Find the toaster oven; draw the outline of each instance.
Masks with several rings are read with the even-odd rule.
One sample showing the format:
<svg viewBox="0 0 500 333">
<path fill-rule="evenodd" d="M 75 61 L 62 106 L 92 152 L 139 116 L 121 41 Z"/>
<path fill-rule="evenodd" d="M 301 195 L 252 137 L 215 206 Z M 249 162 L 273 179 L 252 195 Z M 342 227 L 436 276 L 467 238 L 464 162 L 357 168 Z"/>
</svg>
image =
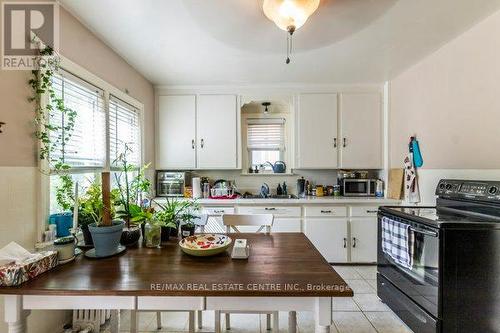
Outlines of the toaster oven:
<svg viewBox="0 0 500 333">
<path fill-rule="evenodd" d="M 184 197 L 184 191 L 186 186 L 191 186 L 192 176 L 191 172 L 165 171 L 157 171 L 156 180 L 157 180 L 157 184 L 156 188 L 157 196 L 162 197 Z"/>
</svg>

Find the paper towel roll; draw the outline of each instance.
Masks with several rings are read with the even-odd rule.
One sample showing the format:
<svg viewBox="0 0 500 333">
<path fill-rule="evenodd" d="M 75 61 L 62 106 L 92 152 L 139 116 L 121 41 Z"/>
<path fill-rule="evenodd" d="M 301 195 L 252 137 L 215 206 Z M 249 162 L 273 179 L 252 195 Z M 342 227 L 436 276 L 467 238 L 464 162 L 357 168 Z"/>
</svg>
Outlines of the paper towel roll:
<svg viewBox="0 0 500 333">
<path fill-rule="evenodd" d="M 201 182 L 201 178 L 199 177 L 196 177 L 192 178 L 192 188 L 193 198 L 196 199 L 200 198 L 202 197 Z"/>
</svg>

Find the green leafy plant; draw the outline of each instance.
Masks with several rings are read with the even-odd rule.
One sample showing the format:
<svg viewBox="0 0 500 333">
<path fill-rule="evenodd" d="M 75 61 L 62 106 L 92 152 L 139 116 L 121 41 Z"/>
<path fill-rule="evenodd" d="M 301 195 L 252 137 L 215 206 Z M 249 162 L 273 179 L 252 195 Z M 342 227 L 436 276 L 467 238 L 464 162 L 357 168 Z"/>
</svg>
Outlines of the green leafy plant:
<svg viewBox="0 0 500 333">
<path fill-rule="evenodd" d="M 66 146 L 69 142 L 72 136 L 74 130 L 77 112 L 65 106 L 63 98 L 58 96 L 53 86 L 53 78 L 59 68 L 60 58 L 50 46 L 45 46 L 39 49 L 38 55 L 35 58 L 36 69 L 31 71 L 31 77 L 28 83 L 31 88 L 32 93 L 28 100 L 35 104 L 35 126 L 36 124 L 35 136 L 39 142 L 39 160 L 47 160 L 50 171 L 51 170 L 60 177 L 60 184 L 56 189 L 56 201 L 63 211 L 69 211 L 74 204 L 73 189 L 74 186 L 72 178 L 67 173 L 70 167 L 64 160 Z M 62 124 L 54 124 L 51 119 L 63 118 Z M 39 45 L 43 44 L 34 40 Z M 59 150 L 58 154 L 54 153 Z"/>
<path fill-rule="evenodd" d="M 120 197 L 119 201 L 116 203 L 121 207 L 117 212 L 117 216 L 124 219 L 126 222 L 129 228 L 131 224 L 138 225 L 152 218 L 153 212 L 150 207 L 141 207 L 140 202 L 142 198 L 142 193 L 150 193 L 151 183 L 145 176 L 145 172 L 150 165 L 149 163 L 141 167 L 137 167 L 128 162 L 128 156 L 132 151 L 128 144 L 124 144 L 124 152 L 119 154 L 117 158 L 113 163 L 121 166 L 121 172 L 114 174 Z M 132 173 L 136 173 L 136 175 L 130 178 Z"/>
<path fill-rule="evenodd" d="M 152 219 L 162 224 L 162 226 L 178 229 L 180 222 L 185 222 L 186 224 L 193 223 L 192 220 L 198 217 L 192 213 L 200 209 L 199 205 L 196 201 L 171 199 L 167 198 L 166 204 L 162 204 L 158 203 L 157 204 L 161 210 L 155 213 Z"/>
<path fill-rule="evenodd" d="M 91 223 L 101 224 L 103 217 L 104 210 L 104 206 L 102 198 L 102 191 L 100 182 L 95 181 L 88 187 L 84 195 L 79 198 L 79 221 L 80 225 L 87 225 Z M 112 218 L 115 215 L 114 204 L 117 200 L 119 196 L 119 192 L 118 189 L 113 189 L 110 194 L 111 206 L 111 214 Z"/>
</svg>

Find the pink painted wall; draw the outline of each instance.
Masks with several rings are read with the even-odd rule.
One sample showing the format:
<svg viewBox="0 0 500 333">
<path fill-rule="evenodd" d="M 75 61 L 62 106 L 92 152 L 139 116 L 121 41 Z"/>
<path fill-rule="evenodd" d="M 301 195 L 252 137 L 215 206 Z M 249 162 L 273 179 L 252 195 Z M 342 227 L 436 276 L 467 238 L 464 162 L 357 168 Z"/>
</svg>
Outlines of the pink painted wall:
<svg viewBox="0 0 500 333">
<path fill-rule="evenodd" d="M 63 56 L 76 63 L 123 91 L 128 90 L 130 95 L 144 104 L 145 153 L 145 161 L 154 161 L 154 92 L 153 85 L 67 11 L 61 8 L 60 17 L 60 52 Z M 36 143 L 33 137 L 33 106 L 26 101 L 30 93 L 27 83 L 30 74 L 26 71 L 2 71 L 0 73 L 0 120 L 7 123 L 4 129 L 4 133 L 0 135 L 0 166 L 37 166 Z"/>
<path fill-rule="evenodd" d="M 497 12 L 447 44 L 391 81 L 390 116 L 390 166 L 401 167 L 404 154 L 406 154 L 409 136 L 416 133 L 419 138 L 423 155 L 425 169 L 500 169 L 500 44 L 498 38 L 500 27 L 500 12 Z"/>
</svg>

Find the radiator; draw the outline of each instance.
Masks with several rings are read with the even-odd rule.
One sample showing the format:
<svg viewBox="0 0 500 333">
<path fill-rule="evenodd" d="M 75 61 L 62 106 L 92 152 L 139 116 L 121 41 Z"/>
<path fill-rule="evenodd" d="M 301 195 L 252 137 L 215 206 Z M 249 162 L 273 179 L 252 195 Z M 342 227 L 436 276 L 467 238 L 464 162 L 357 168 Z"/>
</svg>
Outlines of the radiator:
<svg viewBox="0 0 500 333">
<path fill-rule="evenodd" d="M 72 331 L 80 333 L 99 333 L 101 332 L 118 333 L 119 311 L 103 310 L 92 310 L 86 309 L 84 310 L 74 310 L 73 312 Z"/>
</svg>

